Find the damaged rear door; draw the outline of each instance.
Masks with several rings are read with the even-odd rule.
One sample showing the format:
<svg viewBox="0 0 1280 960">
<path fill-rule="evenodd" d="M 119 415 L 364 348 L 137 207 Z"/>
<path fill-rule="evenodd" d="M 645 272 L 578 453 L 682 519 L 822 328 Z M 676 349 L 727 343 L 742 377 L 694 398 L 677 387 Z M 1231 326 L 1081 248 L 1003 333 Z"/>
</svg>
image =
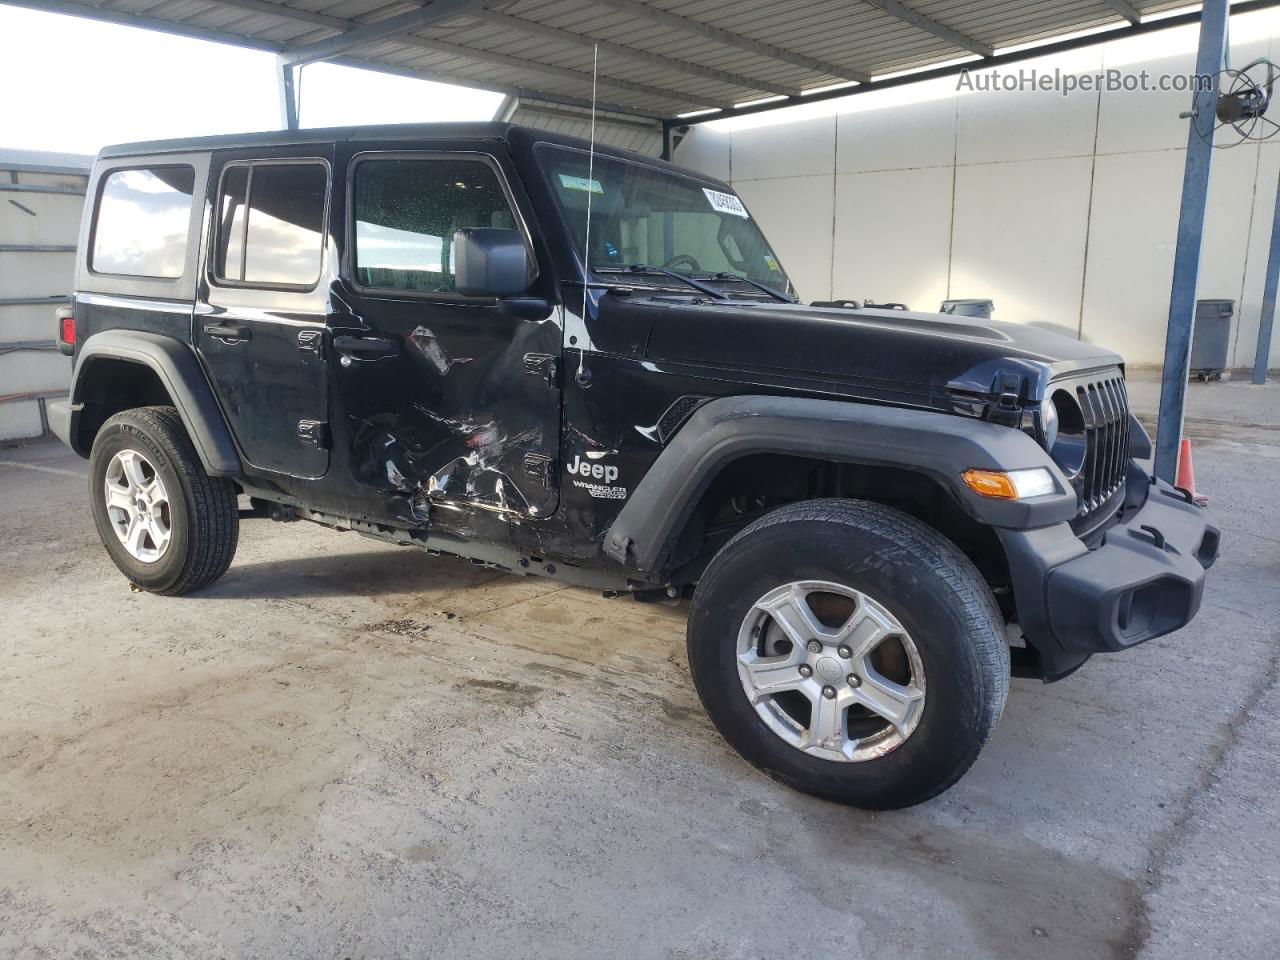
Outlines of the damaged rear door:
<svg viewBox="0 0 1280 960">
<path fill-rule="evenodd" d="M 344 290 L 348 302 L 335 302 L 330 321 L 349 460 L 357 484 L 404 495 L 416 520 L 425 520 L 434 505 L 439 521 L 461 523 L 449 506 L 471 506 L 513 515 L 540 517 L 554 513 L 558 500 L 556 463 L 560 417 L 559 365 L 561 344 L 559 316 L 550 304 L 551 278 L 539 273 L 519 311 L 498 300 L 462 296 L 455 289 L 451 242 L 457 230 L 475 227 L 514 229 L 523 234 L 531 261 L 536 262 L 534 239 L 500 155 L 471 149 L 354 152 L 346 171 L 347 215 Z"/>
</svg>

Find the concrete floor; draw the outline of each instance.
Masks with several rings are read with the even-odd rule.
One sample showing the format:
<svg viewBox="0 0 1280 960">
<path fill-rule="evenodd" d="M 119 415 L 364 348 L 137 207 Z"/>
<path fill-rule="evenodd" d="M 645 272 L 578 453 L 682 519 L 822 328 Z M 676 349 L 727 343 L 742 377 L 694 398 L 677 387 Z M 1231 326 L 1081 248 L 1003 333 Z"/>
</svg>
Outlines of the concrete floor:
<svg viewBox="0 0 1280 960">
<path fill-rule="evenodd" d="M 909 812 L 873 815 L 826 804 L 783 789 L 742 763 L 714 734 L 686 677 L 682 613 L 491 572 L 303 524 L 245 523 L 237 562 L 221 582 L 200 596 L 173 600 L 131 593 L 100 547 L 87 513 L 83 463 L 51 441 L 0 451 L 0 957 L 581 957 L 1208 958 L 1276 956 L 1280 937 L 1280 496 L 1280 387 L 1193 385 L 1190 410 L 1199 479 L 1224 530 L 1224 557 L 1211 574 L 1200 618 L 1192 628 L 1121 655 L 1097 659 L 1060 685 L 1016 681 L 999 732 L 968 776 L 943 797 Z M 1136 407 L 1154 408 L 1151 378 L 1133 385 Z"/>
</svg>

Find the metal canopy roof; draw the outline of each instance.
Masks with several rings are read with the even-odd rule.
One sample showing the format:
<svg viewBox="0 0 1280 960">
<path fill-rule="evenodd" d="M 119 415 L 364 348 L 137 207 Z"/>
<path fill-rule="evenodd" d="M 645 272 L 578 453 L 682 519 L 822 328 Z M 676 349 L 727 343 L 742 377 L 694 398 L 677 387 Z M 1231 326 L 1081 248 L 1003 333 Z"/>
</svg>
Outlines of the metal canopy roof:
<svg viewBox="0 0 1280 960">
<path fill-rule="evenodd" d="M 766 105 L 773 109 L 833 94 L 832 85 L 855 84 L 871 89 L 906 70 L 929 70 L 969 56 L 978 65 L 1001 62 L 1007 49 L 1093 29 L 1116 26 L 1088 43 L 1154 26 L 1143 18 L 1187 6 L 1182 0 L 667 0 L 163 0 L 2 0 L 15 5 L 109 21 L 270 51 L 293 65 L 323 60 L 485 89 L 547 104 L 580 108 L 591 105 L 593 45 L 599 47 L 598 104 L 601 110 L 659 121 L 718 107 L 720 117 L 747 102 L 776 98 Z M 747 105 L 750 113 L 766 104 Z"/>
</svg>

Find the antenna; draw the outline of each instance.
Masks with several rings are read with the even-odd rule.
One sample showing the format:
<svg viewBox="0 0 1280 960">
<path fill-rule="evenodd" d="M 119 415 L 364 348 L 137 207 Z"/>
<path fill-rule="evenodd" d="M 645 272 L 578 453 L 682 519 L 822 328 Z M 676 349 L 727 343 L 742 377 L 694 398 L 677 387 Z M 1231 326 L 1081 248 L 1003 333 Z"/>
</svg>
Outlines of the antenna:
<svg viewBox="0 0 1280 960">
<path fill-rule="evenodd" d="M 593 44 L 593 55 L 591 111 L 589 147 L 589 164 L 587 190 L 586 228 L 585 232 L 583 256 L 584 272 L 582 307 L 580 317 L 585 328 L 586 324 L 588 293 L 591 279 L 589 262 L 590 258 L 590 236 L 594 172 L 594 157 L 596 114 L 598 58 L 598 44 Z M 584 382 L 584 364 L 586 342 L 580 346 L 578 370 L 576 377 L 580 384 Z"/>
</svg>

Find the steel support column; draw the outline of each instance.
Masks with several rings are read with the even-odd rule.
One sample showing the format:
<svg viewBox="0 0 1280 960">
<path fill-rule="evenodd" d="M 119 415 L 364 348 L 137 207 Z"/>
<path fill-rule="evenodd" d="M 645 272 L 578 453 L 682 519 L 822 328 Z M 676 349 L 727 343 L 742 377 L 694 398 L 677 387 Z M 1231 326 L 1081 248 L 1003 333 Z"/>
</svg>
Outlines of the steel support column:
<svg viewBox="0 0 1280 960">
<path fill-rule="evenodd" d="M 1198 76 L 1213 76 L 1215 80 L 1210 89 L 1195 91 L 1189 133 L 1174 261 L 1154 465 L 1155 475 L 1171 483 L 1175 479 L 1182 431 L 1196 303 L 1196 295 L 1211 162 L 1217 88 L 1216 78 L 1224 63 L 1229 0 L 1206 0 L 1202 9 L 1196 70 Z"/>
<path fill-rule="evenodd" d="M 277 85 L 280 113 L 280 124 L 282 129 L 295 130 L 299 129 L 299 109 L 296 78 L 300 67 L 282 56 L 277 56 Z"/>
<path fill-rule="evenodd" d="M 676 124 L 673 120 L 663 119 L 661 127 L 661 146 L 660 159 L 667 161 L 671 161 L 673 148 L 672 139 L 672 132 Z"/>
<path fill-rule="evenodd" d="M 1280 281 L 1280 179 L 1278 179 L 1268 260 L 1266 270 L 1263 301 L 1259 321 L 1259 327 L 1252 381 L 1256 385 L 1266 384 L 1272 335 L 1277 303 L 1277 288 Z"/>
</svg>

